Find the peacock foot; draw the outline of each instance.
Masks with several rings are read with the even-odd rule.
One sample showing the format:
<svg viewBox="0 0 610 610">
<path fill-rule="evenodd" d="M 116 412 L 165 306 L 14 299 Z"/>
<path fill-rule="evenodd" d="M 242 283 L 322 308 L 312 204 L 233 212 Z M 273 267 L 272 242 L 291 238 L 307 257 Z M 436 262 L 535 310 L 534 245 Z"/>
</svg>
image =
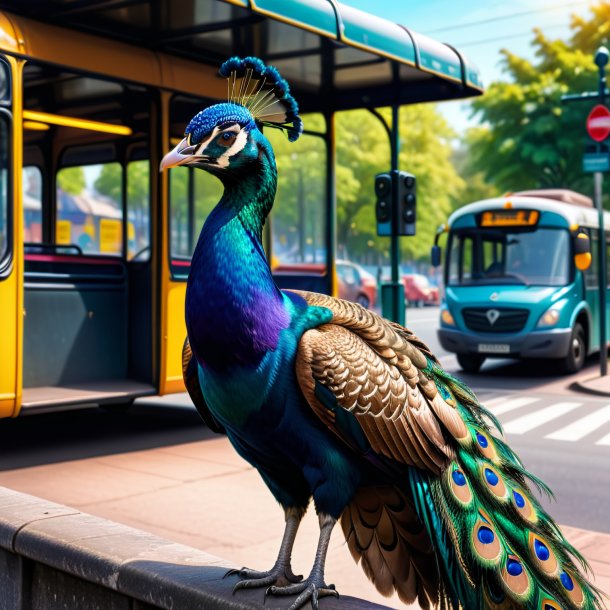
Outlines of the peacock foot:
<svg viewBox="0 0 610 610">
<path fill-rule="evenodd" d="M 271 570 L 262 572 L 253 570 L 246 568 L 229 570 L 225 575 L 225 577 L 237 574 L 242 580 L 236 583 L 233 593 L 241 589 L 245 589 L 267 587 L 281 583 L 298 583 L 302 580 L 303 576 L 299 575 L 294 575 L 290 565 L 276 564 Z"/>
<path fill-rule="evenodd" d="M 310 601 L 313 610 L 318 610 L 319 606 L 318 601 L 321 597 L 330 596 L 340 597 L 334 585 L 326 585 L 322 576 L 314 576 L 310 575 L 306 580 L 298 583 L 282 587 L 272 586 L 267 589 L 266 594 L 279 596 L 298 595 L 297 598 L 287 610 L 298 610 L 302 608 Z"/>
</svg>

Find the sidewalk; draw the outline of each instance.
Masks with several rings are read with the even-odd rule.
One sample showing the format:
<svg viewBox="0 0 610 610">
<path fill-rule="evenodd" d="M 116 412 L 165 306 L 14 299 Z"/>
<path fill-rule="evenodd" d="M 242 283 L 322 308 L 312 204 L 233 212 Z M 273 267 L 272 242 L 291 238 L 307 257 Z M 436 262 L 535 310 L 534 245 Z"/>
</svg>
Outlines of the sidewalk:
<svg viewBox="0 0 610 610">
<path fill-rule="evenodd" d="M 275 559 L 283 530 L 283 513 L 254 470 L 238 457 L 225 437 L 214 435 L 202 427 L 201 438 L 195 442 L 179 442 L 150 449 L 102 455 L 58 463 L 41 465 L 0 472 L 0 485 L 58 502 L 98 516 L 141 529 L 172 541 L 189 545 L 237 564 L 262 569 L 270 567 Z M 335 584 L 340 592 L 394 608 L 406 607 L 396 598 L 386 599 L 376 592 L 359 567 L 354 564 L 338 526 L 331 540 L 327 564 L 327 581 Z M 602 591 L 610 592 L 610 536 L 564 526 L 564 534 L 584 555 L 591 564 L 596 584 Z M 314 510 L 310 509 L 299 532 L 293 556 L 294 572 L 307 575 L 311 567 L 318 535 L 318 525 Z"/>
</svg>

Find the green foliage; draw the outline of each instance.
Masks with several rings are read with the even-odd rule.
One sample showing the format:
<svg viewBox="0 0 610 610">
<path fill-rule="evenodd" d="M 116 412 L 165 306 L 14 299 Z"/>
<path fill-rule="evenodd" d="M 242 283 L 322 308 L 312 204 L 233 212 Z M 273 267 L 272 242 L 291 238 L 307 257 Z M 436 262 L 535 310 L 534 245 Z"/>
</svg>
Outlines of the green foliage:
<svg viewBox="0 0 610 610">
<path fill-rule="evenodd" d="M 57 175 L 57 184 L 60 189 L 71 195 L 78 195 L 85 189 L 86 183 L 85 175 L 83 167 L 71 167 L 67 168 L 64 168 L 59 171 Z"/>
<path fill-rule="evenodd" d="M 372 262 L 379 262 L 389 252 L 389 239 L 376 236 L 374 176 L 390 169 L 389 141 L 381 122 L 366 109 L 338 113 L 336 120 L 337 163 L 336 172 L 337 210 L 337 235 L 339 256 Z M 450 141 L 455 135 L 433 104 L 402 107 L 400 111 L 400 132 L 401 142 L 399 167 L 417 176 L 417 237 L 400 240 L 404 259 L 427 258 L 437 225 L 445 221 L 453 206 L 453 200 L 466 186 L 452 164 Z M 283 248 L 286 254 L 299 260 L 324 244 L 325 148 L 323 139 L 305 134 L 293 145 L 279 132 L 267 129 L 266 135 L 271 141 L 277 158 L 279 186 L 272 219 L 276 253 Z M 305 116 L 305 129 L 315 131 L 324 131 L 322 116 Z M 385 108 L 382 113 L 390 122 L 390 112 Z"/>
<path fill-rule="evenodd" d="M 597 68 L 592 59 L 597 47 L 608 39 L 610 32 L 610 4 L 602 3 L 591 8 L 592 14 L 588 21 L 577 16 L 572 19 L 570 41 L 550 40 L 539 30 L 535 30 L 532 43 L 536 49 L 536 62 L 531 62 L 504 50 L 503 67 L 511 82 L 493 82 L 483 96 L 473 102 L 474 112 L 485 126 L 469 133 L 469 149 L 472 157 L 471 172 L 482 171 L 486 179 L 503 192 L 540 187 L 564 187 L 589 194 L 592 190 L 591 176 L 582 173 L 582 155 L 588 140 L 585 127 L 587 114 L 594 102 L 561 103 L 561 95 L 598 90 Z"/>
<path fill-rule="evenodd" d="M 98 176 L 94 183 L 94 187 L 97 192 L 111 199 L 116 202 L 120 202 L 121 198 L 122 166 L 118 163 L 107 163 L 102 165 Z"/>
</svg>

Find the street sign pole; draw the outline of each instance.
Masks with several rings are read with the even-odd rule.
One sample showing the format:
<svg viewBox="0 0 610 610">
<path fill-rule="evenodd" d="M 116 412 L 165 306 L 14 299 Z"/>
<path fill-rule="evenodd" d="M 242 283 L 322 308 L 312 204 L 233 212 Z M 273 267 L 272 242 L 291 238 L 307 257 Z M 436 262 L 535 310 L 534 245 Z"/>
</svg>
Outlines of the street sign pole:
<svg viewBox="0 0 610 610">
<path fill-rule="evenodd" d="M 607 373 L 607 364 L 608 356 L 606 332 L 607 321 L 606 308 L 607 279 L 606 264 L 606 252 L 604 218 L 602 198 L 603 173 L 599 171 L 594 173 L 594 191 L 595 203 L 598 213 L 598 234 L 599 288 L 600 356 L 600 376 L 605 377 Z M 605 106 L 606 80 L 605 70 L 609 57 L 608 50 L 604 47 L 600 47 L 595 56 L 595 62 L 599 70 L 599 103 Z M 601 149 L 601 144 L 597 147 Z"/>
<path fill-rule="evenodd" d="M 598 215 L 598 271 L 599 305 L 600 377 L 607 376 L 608 357 L 607 342 L 607 299 L 606 295 L 608 283 L 606 268 L 607 264 L 604 219 L 602 199 L 603 173 L 610 170 L 610 162 L 608 148 L 602 143 L 610 134 L 610 113 L 605 105 L 605 97 L 610 94 L 606 87 L 606 78 L 605 71 L 610 55 L 607 47 L 601 46 L 597 51 L 594 59 L 599 71 L 598 91 L 562 96 L 561 101 L 566 103 L 598 100 L 598 104 L 591 112 L 587 120 L 587 130 L 590 137 L 596 142 L 595 153 L 586 153 L 583 157 L 583 171 L 594 173 L 594 200 Z"/>
</svg>

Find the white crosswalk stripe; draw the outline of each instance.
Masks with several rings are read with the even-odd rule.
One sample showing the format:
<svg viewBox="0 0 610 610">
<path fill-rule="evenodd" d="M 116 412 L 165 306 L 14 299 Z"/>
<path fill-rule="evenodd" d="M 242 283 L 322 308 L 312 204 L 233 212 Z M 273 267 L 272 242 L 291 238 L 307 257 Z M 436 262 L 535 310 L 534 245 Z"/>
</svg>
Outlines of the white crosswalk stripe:
<svg viewBox="0 0 610 610">
<path fill-rule="evenodd" d="M 586 416 L 577 420 L 569 425 L 550 434 L 544 437 L 556 440 L 575 441 L 579 440 L 591 433 L 610 420 L 610 404 L 593 412 Z M 610 434 L 606 437 L 608 440 L 608 444 L 610 444 Z M 598 444 L 604 444 L 602 439 Z"/>
<path fill-rule="evenodd" d="M 513 392 L 508 393 L 500 389 L 485 388 L 477 392 L 479 402 L 498 418 L 505 434 L 525 436 L 531 434 L 540 439 L 595 445 L 605 451 L 610 445 L 610 403 L 585 397 L 578 401 L 581 396 L 566 396 L 535 394 L 527 396 Z M 565 416 L 564 421 L 557 421 Z M 561 400 L 571 398 L 577 400 Z"/>
<path fill-rule="evenodd" d="M 596 444 L 599 445 L 603 445 L 610 446 L 610 434 L 608 434 L 598 441 L 597 442 Z"/>
<path fill-rule="evenodd" d="M 573 410 L 582 405 L 580 402 L 560 402 L 509 421 L 503 427 L 505 433 L 516 434 L 523 434 L 543 425 Z"/>
<path fill-rule="evenodd" d="M 516 398 L 508 399 L 503 398 L 498 400 L 494 399 L 488 401 L 484 404 L 493 414 L 497 416 L 539 401 L 539 398 L 529 397 L 520 397 Z"/>
</svg>

